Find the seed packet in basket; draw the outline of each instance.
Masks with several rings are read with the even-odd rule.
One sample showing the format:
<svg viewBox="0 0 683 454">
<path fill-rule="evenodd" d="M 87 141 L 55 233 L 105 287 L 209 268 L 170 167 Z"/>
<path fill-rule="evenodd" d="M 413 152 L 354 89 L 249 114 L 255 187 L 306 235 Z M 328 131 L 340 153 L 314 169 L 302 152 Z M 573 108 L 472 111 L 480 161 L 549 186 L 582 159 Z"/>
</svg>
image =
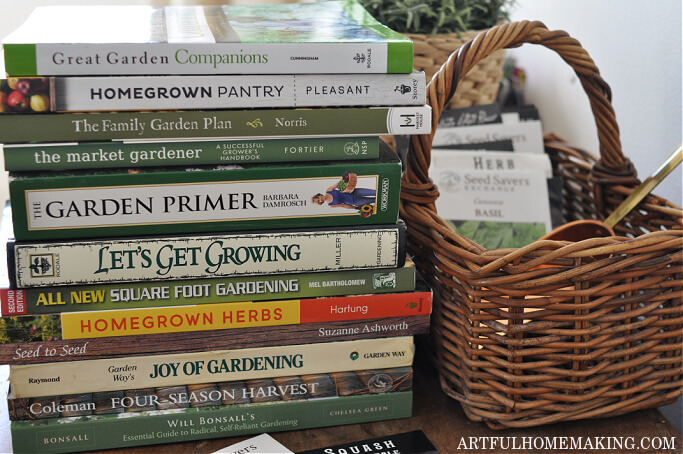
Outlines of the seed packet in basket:
<svg viewBox="0 0 683 454">
<path fill-rule="evenodd" d="M 522 247 L 532 242 L 552 229 L 547 180 L 551 173 L 550 161 L 546 154 L 468 151 L 458 150 L 433 150 L 430 173 L 440 192 L 440 196 L 436 203 L 437 212 L 459 233 L 489 249 L 499 248 Z"/>
</svg>

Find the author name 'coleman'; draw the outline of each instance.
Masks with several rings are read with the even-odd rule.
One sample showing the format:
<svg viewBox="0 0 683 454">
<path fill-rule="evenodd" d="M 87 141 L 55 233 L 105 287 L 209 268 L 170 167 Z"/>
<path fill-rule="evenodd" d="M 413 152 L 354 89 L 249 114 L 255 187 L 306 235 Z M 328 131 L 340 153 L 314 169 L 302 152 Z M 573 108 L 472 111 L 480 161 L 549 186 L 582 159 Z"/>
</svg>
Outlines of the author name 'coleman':
<svg viewBox="0 0 683 454">
<path fill-rule="evenodd" d="M 43 210 L 40 205 L 33 205 L 33 216 L 38 218 L 44 215 L 51 218 L 97 217 L 123 215 L 139 215 L 143 213 L 155 214 L 154 197 L 144 198 L 124 198 L 116 199 L 110 198 L 77 200 L 67 203 L 57 200 L 46 203 Z M 188 212 L 222 211 L 252 209 L 259 209 L 253 202 L 255 194 L 246 192 L 220 194 L 213 196 L 205 194 L 190 196 L 183 195 L 175 196 L 162 196 L 161 201 L 164 213 L 175 212 L 179 213 Z"/>
</svg>

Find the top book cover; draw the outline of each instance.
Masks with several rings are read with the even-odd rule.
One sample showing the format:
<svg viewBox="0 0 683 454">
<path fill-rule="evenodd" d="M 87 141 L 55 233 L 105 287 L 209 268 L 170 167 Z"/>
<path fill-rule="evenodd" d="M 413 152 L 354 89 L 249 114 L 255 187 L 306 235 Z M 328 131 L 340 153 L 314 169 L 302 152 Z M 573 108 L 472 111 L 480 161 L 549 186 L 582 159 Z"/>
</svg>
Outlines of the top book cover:
<svg viewBox="0 0 683 454">
<path fill-rule="evenodd" d="M 49 6 L 36 8 L 22 25 L 3 40 L 6 72 L 10 76 L 150 75 L 229 74 L 379 73 L 408 73 L 412 71 L 413 47 L 411 40 L 379 23 L 355 0 L 338 0 L 304 4 L 196 6 L 170 6 L 158 7 L 139 5 L 93 6 Z"/>
</svg>

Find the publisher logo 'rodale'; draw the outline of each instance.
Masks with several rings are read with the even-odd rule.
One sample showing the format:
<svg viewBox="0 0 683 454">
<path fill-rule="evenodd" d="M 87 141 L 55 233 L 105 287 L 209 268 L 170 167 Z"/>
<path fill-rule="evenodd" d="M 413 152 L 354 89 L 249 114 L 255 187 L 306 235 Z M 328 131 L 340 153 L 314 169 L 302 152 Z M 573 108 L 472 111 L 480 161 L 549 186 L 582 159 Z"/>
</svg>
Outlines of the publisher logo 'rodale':
<svg viewBox="0 0 683 454">
<path fill-rule="evenodd" d="M 29 256 L 30 262 L 29 268 L 31 277 L 47 277 L 55 275 L 54 268 L 54 254 L 33 254 Z"/>
</svg>

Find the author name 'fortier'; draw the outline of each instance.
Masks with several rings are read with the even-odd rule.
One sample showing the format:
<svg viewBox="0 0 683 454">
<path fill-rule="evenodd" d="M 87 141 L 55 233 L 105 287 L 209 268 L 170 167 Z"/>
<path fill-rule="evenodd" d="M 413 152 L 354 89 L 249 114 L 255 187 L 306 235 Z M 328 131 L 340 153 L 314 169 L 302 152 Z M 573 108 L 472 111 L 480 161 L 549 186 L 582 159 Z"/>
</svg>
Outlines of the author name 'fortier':
<svg viewBox="0 0 683 454">
<path fill-rule="evenodd" d="M 148 122 L 136 117 L 126 120 L 120 121 L 116 121 L 109 119 L 84 118 L 71 121 L 75 133 L 103 133 L 107 132 L 122 133 L 128 132 L 143 135 L 148 127 L 153 131 L 177 131 L 210 130 L 228 130 L 233 128 L 232 121 L 220 119 L 216 116 L 206 116 L 201 119 L 201 122 L 197 120 L 185 120 L 181 117 L 177 119 L 168 121 L 157 118 L 153 118 Z M 281 128 L 303 127 L 307 126 L 307 121 L 301 117 L 297 119 L 288 119 L 283 117 L 279 117 L 275 119 L 274 128 Z"/>
</svg>

